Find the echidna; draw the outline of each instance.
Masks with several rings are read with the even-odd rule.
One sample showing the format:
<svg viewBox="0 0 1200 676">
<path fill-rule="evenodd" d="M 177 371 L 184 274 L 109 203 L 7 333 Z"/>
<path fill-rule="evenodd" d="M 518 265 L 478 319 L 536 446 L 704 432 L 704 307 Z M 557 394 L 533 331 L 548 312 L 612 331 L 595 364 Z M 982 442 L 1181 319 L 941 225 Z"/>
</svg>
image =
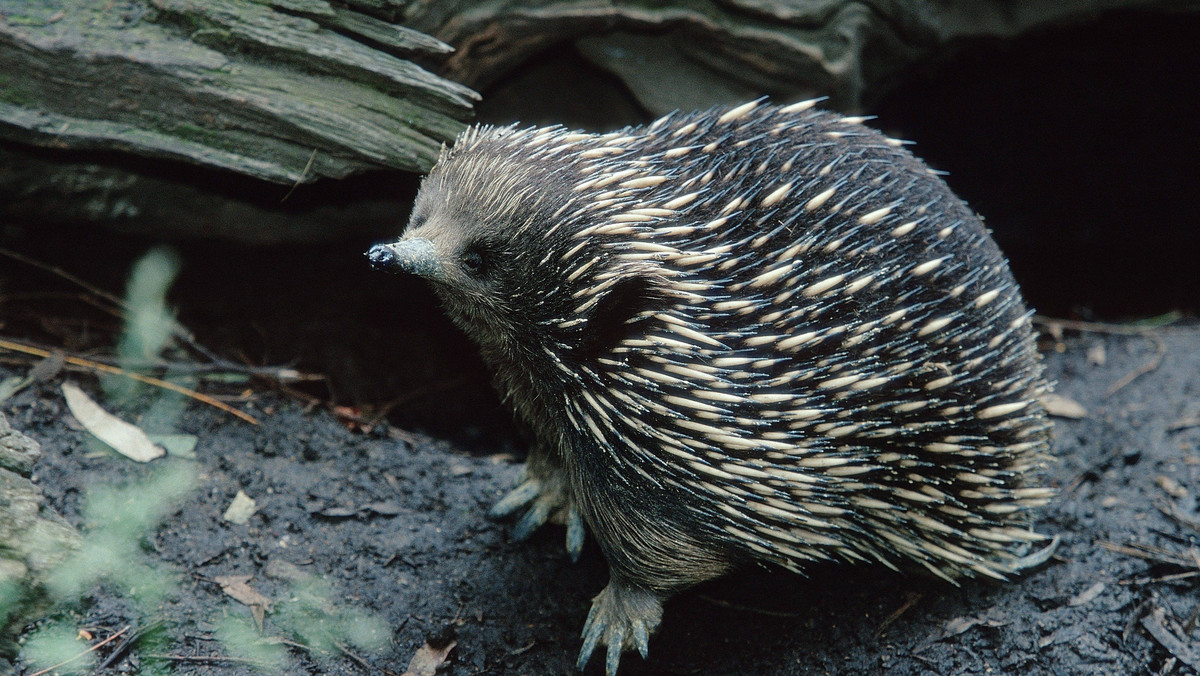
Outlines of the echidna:
<svg viewBox="0 0 1200 676">
<path fill-rule="evenodd" d="M 779 108 L 756 101 L 729 109 L 666 116 L 649 125 L 598 135 L 561 128 L 475 127 L 463 133 L 423 182 L 405 236 L 368 252 L 375 267 L 411 272 L 430 280 L 452 319 L 479 345 L 503 396 L 535 433 L 523 483 L 492 510 L 500 514 L 529 506 L 517 532 L 524 535 L 557 514 L 568 523 L 568 549 L 577 556 L 587 524 L 610 565 L 610 583 L 594 600 L 584 629 L 581 668 L 599 643 L 607 644 L 606 672 L 614 675 L 622 651 L 634 647 L 644 656 L 667 597 L 747 562 L 767 561 L 796 571 L 818 560 L 879 562 L 892 567 L 914 562 L 940 578 L 1004 577 L 1045 560 L 1051 547 L 1030 553 L 1030 544 L 1046 539 L 1030 529 L 1030 509 L 1046 503 L 1052 491 L 1027 479 L 1048 451 L 1049 426 L 1039 397 L 1046 389 L 1027 311 L 1005 261 L 978 217 L 929 169 L 896 142 L 850 118 L 815 109 L 812 100 Z"/>
</svg>

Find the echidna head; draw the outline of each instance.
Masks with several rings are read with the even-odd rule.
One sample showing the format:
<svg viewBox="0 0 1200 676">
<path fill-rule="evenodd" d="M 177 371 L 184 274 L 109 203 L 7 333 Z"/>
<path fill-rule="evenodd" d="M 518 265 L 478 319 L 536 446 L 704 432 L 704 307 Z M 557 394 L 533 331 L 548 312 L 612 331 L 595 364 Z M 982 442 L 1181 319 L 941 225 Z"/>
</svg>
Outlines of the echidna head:
<svg viewBox="0 0 1200 676">
<path fill-rule="evenodd" d="M 528 133 L 510 128 L 479 128 L 466 133 L 451 151 L 445 152 L 420 188 L 406 232 L 397 242 L 373 246 L 368 255 L 374 268 L 415 274 L 431 282 L 451 318 L 493 358 L 512 361 L 537 355 L 574 353 L 576 360 L 611 337 L 654 296 L 651 278 L 642 266 L 619 263 L 600 239 L 575 237 L 597 215 L 584 209 L 588 195 L 571 190 L 579 181 L 577 169 L 567 156 L 550 162 L 526 153 Z"/>
</svg>

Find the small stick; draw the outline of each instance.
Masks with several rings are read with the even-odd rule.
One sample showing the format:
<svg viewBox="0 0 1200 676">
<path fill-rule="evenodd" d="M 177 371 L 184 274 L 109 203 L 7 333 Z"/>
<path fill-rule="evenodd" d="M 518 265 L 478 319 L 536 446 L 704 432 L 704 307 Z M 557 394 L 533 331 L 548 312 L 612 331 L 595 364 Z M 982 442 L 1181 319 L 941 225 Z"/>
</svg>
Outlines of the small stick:
<svg viewBox="0 0 1200 676">
<path fill-rule="evenodd" d="M 924 594 L 920 593 L 908 593 L 905 601 L 899 608 L 884 619 L 875 633 L 873 637 L 877 639 L 883 634 L 886 629 L 923 598 Z"/>
<path fill-rule="evenodd" d="M 301 174 L 296 180 L 287 193 L 281 198 L 280 203 L 286 202 L 288 199 L 304 180 L 309 173 L 313 165 L 318 150 L 314 148 Z"/>
<path fill-rule="evenodd" d="M 155 386 L 187 396 L 224 411 L 254 425 L 261 424 L 256 418 L 225 404 L 214 398 L 163 380 L 131 372 L 112 366 L 69 355 L 63 357 L 66 363 L 96 371 L 123 376 L 147 384 Z M 44 358 L 50 357 L 51 351 L 0 339 L 0 348 Z"/>
<path fill-rule="evenodd" d="M 109 656 L 101 663 L 95 667 L 95 672 L 102 672 L 119 662 L 138 641 L 149 632 L 157 630 L 164 623 L 160 620 L 156 620 L 146 626 L 139 629 L 130 634 L 128 638 L 115 648 Z"/>
<path fill-rule="evenodd" d="M 66 660 L 57 664 L 31 674 L 28 676 L 43 676 L 48 673 L 68 664 L 89 653 L 94 651 L 116 639 L 131 629 L 130 625 L 126 625 L 125 627 L 107 638 Z"/>
<path fill-rule="evenodd" d="M 125 318 L 125 314 L 129 309 L 124 300 L 91 284 L 80 278 L 58 267 L 36 260 L 14 251 L 0 247 L 0 255 L 10 258 L 60 277 L 113 304 L 115 308 L 101 308 L 121 318 Z M 195 352 L 211 360 L 218 359 L 210 350 L 199 344 L 188 330 L 177 321 L 172 320 L 171 326 L 172 334 L 186 346 Z"/>
<path fill-rule="evenodd" d="M 333 643 L 345 656 L 368 672 L 375 671 L 381 672 L 387 676 L 398 676 L 396 673 L 385 668 L 370 664 L 365 659 L 351 651 L 348 646 L 340 641 L 335 640 Z"/>
<path fill-rule="evenodd" d="M 1107 390 L 1105 394 L 1106 397 L 1110 396 L 1129 384 L 1138 377 L 1155 370 L 1159 367 L 1166 352 L 1166 346 L 1162 339 L 1155 333 L 1147 333 L 1146 335 L 1154 341 L 1156 346 L 1156 353 L 1150 360 L 1138 368 L 1130 372 Z"/>
<path fill-rule="evenodd" d="M 1151 335 L 1163 327 L 1159 326 L 1131 326 L 1116 324 L 1063 319 L 1034 315 L 1031 320 L 1033 324 L 1050 328 L 1068 329 L 1082 332 L 1118 335 Z"/>
<path fill-rule="evenodd" d="M 0 254 L 7 257 L 58 276 L 83 288 L 91 293 L 112 303 L 119 308 L 125 308 L 124 302 L 119 298 L 85 281 L 58 267 L 33 259 L 11 250 L 0 247 Z"/>
<path fill-rule="evenodd" d="M 1171 551 L 1158 547 L 1137 544 L 1125 545 L 1104 541 L 1097 541 L 1097 545 L 1104 549 L 1117 553 L 1135 557 L 1152 562 L 1177 566 L 1185 569 L 1194 567 L 1194 563 Z"/>
<path fill-rule="evenodd" d="M 243 664 L 259 667 L 267 668 L 271 666 L 270 664 L 262 661 L 253 659 L 219 655 L 203 656 L 194 656 L 163 654 L 147 654 L 143 656 L 148 659 L 158 659 L 176 662 L 186 662 L 206 664 L 224 663 Z"/>
</svg>

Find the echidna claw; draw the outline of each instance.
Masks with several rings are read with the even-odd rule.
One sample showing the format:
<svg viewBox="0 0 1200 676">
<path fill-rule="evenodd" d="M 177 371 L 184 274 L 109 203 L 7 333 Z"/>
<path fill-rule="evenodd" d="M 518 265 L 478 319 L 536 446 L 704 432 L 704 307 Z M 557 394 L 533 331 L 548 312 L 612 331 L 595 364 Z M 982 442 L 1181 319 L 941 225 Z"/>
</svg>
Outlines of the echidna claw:
<svg viewBox="0 0 1200 676">
<path fill-rule="evenodd" d="M 525 514 L 520 519 L 514 527 L 511 533 L 511 538 L 518 543 L 525 540 L 535 531 L 547 522 L 555 506 L 550 501 L 540 497 L 533 503 Z"/>
<path fill-rule="evenodd" d="M 578 562 L 582 553 L 586 532 L 582 516 L 578 508 L 572 503 L 568 509 L 567 518 L 566 548 L 572 562 Z"/>
<path fill-rule="evenodd" d="M 596 614 L 596 607 L 594 603 L 585 623 L 582 635 L 583 641 L 576 665 L 577 669 L 581 671 L 583 670 L 600 641 L 601 637 L 604 632 L 604 627 L 599 623 L 594 621 Z"/>
<path fill-rule="evenodd" d="M 605 658 L 605 671 L 607 676 L 616 676 L 622 652 L 635 648 L 643 658 L 648 656 L 649 635 L 659 625 L 662 610 L 661 601 L 653 593 L 617 583 L 611 582 L 594 600 L 583 630 L 583 642 L 577 663 L 580 670 L 584 668 L 597 647 L 602 643 L 606 645 Z"/>
<path fill-rule="evenodd" d="M 632 622 L 632 630 L 634 645 L 643 659 L 648 658 L 648 646 L 649 634 L 645 622 L 639 619 Z"/>
<path fill-rule="evenodd" d="M 535 479 L 530 479 L 524 481 L 500 500 L 493 505 L 487 514 L 492 518 L 504 518 L 537 498 L 542 491 L 541 482 Z"/>
<path fill-rule="evenodd" d="M 608 644 L 607 648 L 605 666 L 606 676 L 616 676 L 619 666 L 620 658 L 623 651 L 624 633 L 619 631 L 615 633 L 614 642 Z"/>
<path fill-rule="evenodd" d="M 566 548 L 572 561 L 578 561 L 582 553 L 586 532 L 582 516 L 565 487 L 565 481 L 560 468 L 543 461 L 528 463 L 517 486 L 494 505 L 488 512 L 489 517 L 496 519 L 508 517 L 524 509 L 512 530 L 511 539 L 517 542 L 524 541 L 548 521 L 567 525 Z"/>
</svg>

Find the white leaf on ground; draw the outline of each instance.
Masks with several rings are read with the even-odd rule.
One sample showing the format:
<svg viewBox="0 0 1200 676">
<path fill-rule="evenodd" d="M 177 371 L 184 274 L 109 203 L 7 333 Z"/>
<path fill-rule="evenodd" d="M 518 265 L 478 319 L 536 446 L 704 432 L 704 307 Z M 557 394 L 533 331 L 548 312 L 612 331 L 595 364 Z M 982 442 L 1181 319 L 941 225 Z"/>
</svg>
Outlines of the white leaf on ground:
<svg viewBox="0 0 1200 676">
<path fill-rule="evenodd" d="M 1042 400 L 1043 405 L 1049 415 L 1063 418 L 1074 419 L 1079 419 L 1087 417 L 1088 413 L 1085 407 L 1084 407 L 1076 401 L 1066 396 L 1054 393 L 1048 393 L 1043 395 Z"/>
<path fill-rule="evenodd" d="M 0 402 L 4 401 L 34 382 L 32 378 L 17 376 L 13 376 L 0 381 Z"/>
<path fill-rule="evenodd" d="M 256 502 L 241 490 L 239 490 L 228 507 L 223 516 L 223 520 L 239 525 L 244 525 L 254 513 L 257 509 Z"/>
<path fill-rule="evenodd" d="M 121 454 L 137 462 L 146 462 L 165 455 L 165 450 L 153 443 L 141 429 L 114 416 L 104 410 L 79 388 L 69 383 L 63 383 L 62 388 L 69 410 L 87 431 Z"/>
</svg>

